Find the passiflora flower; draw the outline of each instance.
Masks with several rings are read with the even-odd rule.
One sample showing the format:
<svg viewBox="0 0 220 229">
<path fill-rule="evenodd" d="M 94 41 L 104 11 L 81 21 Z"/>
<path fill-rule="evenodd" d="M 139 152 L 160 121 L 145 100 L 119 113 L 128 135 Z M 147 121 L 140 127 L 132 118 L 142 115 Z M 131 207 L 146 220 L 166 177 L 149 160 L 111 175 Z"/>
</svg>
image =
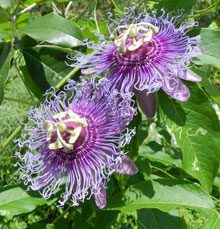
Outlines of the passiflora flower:
<svg viewBox="0 0 220 229">
<path fill-rule="evenodd" d="M 109 38 L 101 36 L 99 44 L 88 46 L 94 50 L 90 55 L 81 55 L 77 58 L 78 62 L 74 66 L 80 63 L 84 74 L 94 74 L 95 76 L 105 74 L 111 82 L 113 87 L 117 87 L 121 92 L 134 92 L 141 107 L 147 116 L 151 117 L 155 115 L 157 104 L 157 97 L 155 93 L 160 89 L 164 90 L 167 94 L 173 98 L 181 101 L 185 101 L 189 99 L 190 95 L 189 89 L 182 83 L 181 79 L 197 82 L 201 81 L 201 78 L 187 68 L 192 58 L 200 54 L 201 50 L 198 45 L 200 39 L 199 36 L 189 37 L 188 32 L 197 24 L 188 20 L 180 24 L 181 15 L 175 16 L 166 13 L 162 9 L 162 15 L 158 17 L 156 10 L 150 15 L 146 13 L 134 13 L 133 7 L 117 20 L 111 20 L 109 27 L 111 34 Z"/>
<path fill-rule="evenodd" d="M 89 80 L 85 79 L 80 83 L 71 81 L 65 86 L 65 90 L 57 94 L 54 90 L 47 92 L 47 99 L 41 106 L 32 110 L 29 115 L 30 122 L 26 125 L 24 140 L 18 140 L 18 146 L 27 150 L 23 157 L 19 151 L 17 154 L 20 160 L 16 165 L 20 168 L 21 174 L 21 178 L 33 190 L 39 190 L 44 198 L 48 198 L 63 185 L 65 190 L 59 201 L 61 207 L 70 197 L 73 205 L 77 205 L 82 201 L 94 195 L 96 204 L 100 209 L 106 206 L 106 186 L 110 176 L 113 172 L 118 173 L 132 175 L 137 172 L 137 168 L 131 159 L 121 150 L 123 146 L 129 142 L 135 130 L 129 130 L 125 127 L 131 120 L 136 111 L 132 106 L 131 94 L 123 94 L 123 98 L 116 90 L 110 89 L 109 84 L 107 80 L 103 80 L 97 85 L 92 84 Z"/>
</svg>

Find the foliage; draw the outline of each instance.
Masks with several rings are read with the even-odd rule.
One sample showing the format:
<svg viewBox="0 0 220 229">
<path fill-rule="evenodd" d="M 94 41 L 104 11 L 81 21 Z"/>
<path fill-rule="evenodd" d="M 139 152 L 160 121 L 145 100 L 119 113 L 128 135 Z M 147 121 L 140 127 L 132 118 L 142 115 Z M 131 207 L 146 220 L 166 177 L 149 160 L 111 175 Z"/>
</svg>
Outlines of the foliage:
<svg viewBox="0 0 220 229">
<path fill-rule="evenodd" d="M 7 228 L 57 228 L 61 226 L 65 228 L 126 228 L 220 228 L 220 216 L 218 212 L 219 207 L 220 185 L 219 169 L 220 149 L 219 143 L 220 135 L 220 94 L 219 90 L 220 80 L 220 35 L 219 0 L 166 0 L 136 1 L 137 6 L 144 2 L 149 10 L 165 8 L 169 12 L 183 9 L 185 17 L 190 16 L 190 20 L 195 20 L 199 21 L 200 26 L 191 33 L 201 35 L 201 47 L 204 53 L 198 58 L 193 59 L 192 70 L 202 77 L 203 81 L 197 85 L 187 84 L 191 92 L 191 98 L 186 102 L 177 102 L 160 92 L 159 97 L 159 108 L 157 117 L 152 120 L 146 119 L 144 115 L 140 113 L 130 124 L 138 130 L 130 145 L 125 148 L 129 156 L 134 159 L 139 169 L 139 173 L 132 177 L 117 175 L 112 176 L 107 189 L 107 207 L 103 210 L 97 210 L 92 199 L 77 207 L 66 206 L 63 210 L 56 207 L 56 194 L 53 199 L 45 200 L 36 194 L 26 190 L 18 179 L 18 175 L 13 165 L 16 160 L 13 156 L 16 148 L 12 141 L 21 134 L 23 123 L 27 122 L 26 113 L 31 106 L 36 106 L 44 99 L 43 93 L 52 86 L 60 91 L 70 77 L 78 81 L 80 73 L 78 68 L 73 69 L 68 66 L 68 56 L 74 56 L 78 52 L 88 52 L 81 45 L 85 37 L 97 43 L 98 38 L 94 35 L 97 30 L 108 36 L 108 31 L 106 21 L 108 11 L 121 14 L 128 3 L 121 0 L 107 1 L 95 0 L 81 1 L 77 2 L 64 0 L 49 1 L 35 0 L 0 0 L 0 118 L 1 122 L 0 135 L 1 144 L 0 169 L 0 227 Z"/>
</svg>

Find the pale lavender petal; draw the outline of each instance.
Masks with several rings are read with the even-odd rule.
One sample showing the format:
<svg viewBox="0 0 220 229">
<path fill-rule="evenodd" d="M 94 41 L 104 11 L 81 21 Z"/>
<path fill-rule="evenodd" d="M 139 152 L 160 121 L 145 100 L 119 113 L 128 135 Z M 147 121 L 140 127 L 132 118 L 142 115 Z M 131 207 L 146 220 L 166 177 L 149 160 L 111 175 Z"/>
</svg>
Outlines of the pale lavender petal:
<svg viewBox="0 0 220 229">
<path fill-rule="evenodd" d="M 197 57 L 203 54 L 204 52 L 204 50 L 196 46 L 196 47 L 193 48 L 192 53 L 192 57 Z"/>
<path fill-rule="evenodd" d="M 96 70 L 92 68 L 87 68 L 89 69 L 81 69 L 82 74 L 92 74 L 96 72 Z"/>
<path fill-rule="evenodd" d="M 101 185 L 99 186 L 97 191 L 94 195 L 96 204 L 98 208 L 103 209 L 101 208 L 105 208 L 106 204 L 106 192 L 105 188 L 103 184 L 99 184 Z"/>
<path fill-rule="evenodd" d="M 132 159 L 127 156 L 124 156 L 122 159 L 121 163 L 119 165 L 115 166 L 115 172 L 117 173 L 129 175 L 133 175 L 137 173 L 138 172 L 138 168 L 137 167 L 134 163 Z"/>
<path fill-rule="evenodd" d="M 192 71 L 188 69 L 184 71 L 183 72 L 183 73 L 179 75 L 179 77 L 185 80 L 191 81 L 194 82 L 201 82 L 202 80 L 202 78 L 198 75 Z"/>
<path fill-rule="evenodd" d="M 180 101 L 184 101 L 188 100 L 190 96 L 190 92 L 188 88 L 183 84 L 182 83 L 179 79 L 172 77 L 174 78 L 168 77 L 167 76 L 164 80 L 164 85 L 162 89 L 169 95 L 173 98 L 178 100 Z"/>
<path fill-rule="evenodd" d="M 135 90 L 135 96 L 140 107 L 144 114 L 149 118 L 153 118 L 155 116 L 157 109 L 157 95 L 156 93 L 152 93 L 148 94 L 147 90 L 139 91 L 141 90 Z"/>
</svg>

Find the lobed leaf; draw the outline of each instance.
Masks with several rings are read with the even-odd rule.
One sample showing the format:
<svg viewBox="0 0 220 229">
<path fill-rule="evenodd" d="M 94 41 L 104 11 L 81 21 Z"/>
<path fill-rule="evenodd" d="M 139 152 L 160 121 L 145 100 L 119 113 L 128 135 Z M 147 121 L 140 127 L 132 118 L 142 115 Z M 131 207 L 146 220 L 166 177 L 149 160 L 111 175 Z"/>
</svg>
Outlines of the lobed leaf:
<svg viewBox="0 0 220 229">
<path fill-rule="evenodd" d="M 198 180 L 205 189 L 205 190 L 210 191 L 216 174 L 219 167 L 220 151 L 219 139 L 220 135 L 220 124 L 217 116 L 208 97 L 206 95 L 197 85 L 189 85 L 191 93 L 191 98 L 186 102 L 177 102 L 167 96 L 163 93 L 160 93 L 160 106 L 163 113 L 161 115 L 164 121 L 170 131 L 175 137 L 178 145 L 182 151 L 183 167 L 185 171 Z"/>
</svg>

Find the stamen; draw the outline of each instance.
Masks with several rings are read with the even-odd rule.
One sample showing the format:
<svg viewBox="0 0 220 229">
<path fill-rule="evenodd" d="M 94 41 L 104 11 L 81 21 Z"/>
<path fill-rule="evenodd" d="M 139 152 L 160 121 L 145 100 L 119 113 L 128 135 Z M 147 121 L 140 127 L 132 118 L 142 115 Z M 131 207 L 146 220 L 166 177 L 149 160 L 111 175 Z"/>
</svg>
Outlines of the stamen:
<svg viewBox="0 0 220 229">
<path fill-rule="evenodd" d="M 46 139 L 47 141 L 51 140 L 52 134 L 52 133 L 56 133 L 57 136 L 56 141 L 49 144 L 49 149 L 59 149 L 64 148 L 69 149 L 73 149 L 73 144 L 76 142 L 80 135 L 82 131 L 82 129 L 88 126 L 88 124 L 85 118 L 81 118 L 78 114 L 75 113 L 71 110 L 67 110 L 69 111 L 61 112 L 53 116 L 53 119 L 58 119 L 58 121 L 56 121 L 46 120 L 44 125 L 43 127 L 47 129 L 47 134 Z M 71 135 L 68 142 L 64 140 L 62 136 L 61 132 L 65 132 Z M 76 126 L 73 130 L 68 128 L 67 124 L 70 123 L 77 125 Z"/>
<path fill-rule="evenodd" d="M 129 51 L 133 51 L 137 49 L 146 42 L 152 41 L 151 40 L 154 33 L 158 33 L 159 29 L 159 28 L 149 23 L 144 22 L 142 23 L 132 24 L 125 26 L 118 26 L 109 37 L 114 40 L 115 43 L 118 48 L 118 52 L 121 53 L 125 53 L 128 48 Z M 126 46 L 126 42 L 128 38 L 132 38 L 132 44 L 127 47 Z M 141 38 L 137 39 L 138 36 L 143 38 Z"/>
</svg>

